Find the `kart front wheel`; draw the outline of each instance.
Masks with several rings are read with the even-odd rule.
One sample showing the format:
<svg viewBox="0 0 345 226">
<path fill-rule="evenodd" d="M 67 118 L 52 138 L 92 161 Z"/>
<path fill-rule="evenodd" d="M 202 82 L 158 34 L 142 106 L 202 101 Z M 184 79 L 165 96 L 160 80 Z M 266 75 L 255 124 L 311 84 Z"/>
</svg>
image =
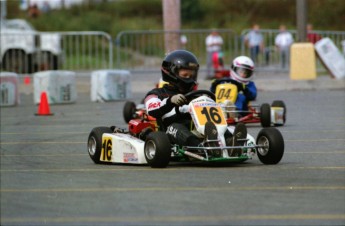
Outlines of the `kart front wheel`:
<svg viewBox="0 0 345 226">
<path fill-rule="evenodd" d="M 269 104 L 267 103 L 265 103 L 261 105 L 260 110 L 260 120 L 262 127 L 270 127 L 271 123 L 271 109 Z"/>
<path fill-rule="evenodd" d="M 134 102 L 128 101 L 127 101 L 124 106 L 123 111 L 123 116 L 126 123 L 130 123 L 128 122 L 132 119 L 134 119 L 134 117 L 136 110 L 136 106 Z"/>
<path fill-rule="evenodd" d="M 166 168 L 169 163 L 171 156 L 171 145 L 168 137 L 165 133 L 161 131 L 156 131 L 158 132 L 152 132 L 147 136 L 144 149 L 145 158 L 149 165 L 153 168 Z"/>
<path fill-rule="evenodd" d="M 112 133 L 112 130 L 108 127 L 95 127 L 97 128 L 93 128 L 89 135 L 88 140 L 87 146 L 89 155 L 91 159 L 92 159 L 94 163 L 99 164 L 101 163 L 100 158 L 101 153 L 102 149 L 102 135 L 105 133 Z"/>
<path fill-rule="evenodd" d="M 282 135 L 279 130 L 273 127 L 269 128 L 263 128 L 259 133 L 256 140 L 256 144 L 265 147 L 261 147 L 257 148 L 257 154 L 260 161 L 264 164 L 275 164 L 279 163 L 283 156 L 284 152 L 284 140 Z"/>
</svg>

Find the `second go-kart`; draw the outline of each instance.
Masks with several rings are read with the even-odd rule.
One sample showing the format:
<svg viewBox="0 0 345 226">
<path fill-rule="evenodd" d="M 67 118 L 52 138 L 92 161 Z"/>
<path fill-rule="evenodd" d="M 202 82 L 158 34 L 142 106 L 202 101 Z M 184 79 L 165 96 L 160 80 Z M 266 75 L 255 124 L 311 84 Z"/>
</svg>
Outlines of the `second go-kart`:
<svg viewBox="0 0 345 226">
<path fill-rule="evenodd" d="M 271 105 L 267 103 L 264 103 L 260 105 L 256 104 L 249 103 L 247 111 L 237 110 L 234 104 L 236 101 L 238 93 L 237 82 L 230 78 L 224 78 L 218 81 L 219 83 L 216 87 L 215 96 L 216 94 L 216 102 L 221 104 L 226 115 L 228 124 L 235 124 L 239 122 L 248 123 L 261 123 L 262 127 L 279 126 L 283 126 L 286 121 L 286 108 L 285 103 L 281 100 L 274 100 Z"/>
<path fill-rule="evenodd" d="M 203 145 L 195 147 L 189 146 L 180 146 L 171 142 L 159 122 L 152 118 L 151 119 L 144 115 L 141 118 L 131 119 L 128 126 L 128 131 L 114 127 L 95 127 L 89 134 L 87 147 L 90 158 L 96 163 L 116 163 L 147 164 L 154 168 L 164 168 L 168 166 L 169 162 L 175 161 L 180 162 L 198 161 L 205 162 L 243 162 L 257 155 L 260 161 L 265 164 L 278 164 L 284 155 L 284 140 L 280 132 L 275 128 L 264 128 L 259 131 L 256 139 L 248 133 L 246 138 L 242 139 L 243 146 L 225 146 L 224 132 L 228 129 L 232 132 L 234 131 L 234 126 L 228 126 L 223 110 L 220 104 L 216 103 L 214 94 L 207 90 L 196 90 L 185 95 L 189 102 L 189 111 L 194 125 L 192 132 L 199 137 Z M 218 136 L 216 140 L 207 140 L 204 135 L 205 124 L 212 122 L 217 130 Z M 206 145 L 209 142 L 215 142 L 219 144 L 215 147 L 210 147 Z"/>
</svg>

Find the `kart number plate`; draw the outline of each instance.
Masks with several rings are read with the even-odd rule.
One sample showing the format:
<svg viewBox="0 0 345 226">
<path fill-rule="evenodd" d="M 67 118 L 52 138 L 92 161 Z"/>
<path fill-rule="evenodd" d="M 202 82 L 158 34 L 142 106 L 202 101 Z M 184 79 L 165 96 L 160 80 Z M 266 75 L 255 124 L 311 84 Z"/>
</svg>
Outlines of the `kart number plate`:
<svg viewBox="0 0 345 226">
<path fill-rule="evenodd" d="M 208 120 L 209 121 L 210 121 L 217 125 L 226 125 L 226 120 L 222 110 L 220 106 L 219 105 L 215 105 L 205 106 L 197 104 L 194 104 L 194 109 L 196 116 L 197 121 L 199 126 L 204 126 Z"/>
<path fill-rule="evenodd" d="M 215 92 L 217 103 L 222 103 L 226 101 L 227 100 L 232 101 L 230 102 L 235 103 L 237 98 L 237 92 L 238 94 L 237 86 L 233 84 L 227 83 L 223 84 L 219 84 L 216 89 L 216 94 Z"/>
</svg>

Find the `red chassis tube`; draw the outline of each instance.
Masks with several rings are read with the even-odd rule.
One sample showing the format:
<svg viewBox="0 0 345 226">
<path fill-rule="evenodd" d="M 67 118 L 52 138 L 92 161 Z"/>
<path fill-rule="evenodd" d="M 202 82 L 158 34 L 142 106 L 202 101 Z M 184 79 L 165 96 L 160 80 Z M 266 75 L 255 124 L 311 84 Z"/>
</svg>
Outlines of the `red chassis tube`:
<svg viewBox="0 0 345 226">
<path fill-rule="evenodd" d="M 254 107 L 249 107 L 249 110 L 245 116 L 241 116 L 229 117 L 227 119 L 227 124 L 231 124 L 233 125 L 238 123 L 241 122 L 246 124 L 247 123 L 260 123 L 261 121 L 260 115 L 259 114 Z"/>
</svg>

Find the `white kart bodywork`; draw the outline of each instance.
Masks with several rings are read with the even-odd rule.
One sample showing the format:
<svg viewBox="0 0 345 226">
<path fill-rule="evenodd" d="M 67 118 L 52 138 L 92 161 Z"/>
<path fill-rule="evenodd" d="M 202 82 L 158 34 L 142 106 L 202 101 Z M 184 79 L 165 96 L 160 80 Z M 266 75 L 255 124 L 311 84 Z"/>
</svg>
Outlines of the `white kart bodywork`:
<svg viewBox="0 0 345 226">
<path fill-rule="evenodd" d="M 102 137 L 102 143 L 106 144 L 110 141 L 108 148 L 103 148 L 101 154 L 100 161 L 104 162 L 115 163 L 140 164 L 148 164 L 145 158 L 144 151 L 145 142 L 129 134 L 117 133 L 104 133 Z M 254 137 L 249 134 L 247 134 L 248 143 L 247 141 L 248 146 L 255 146 L 255 141 Z M 234 126 L 228 126 L 229 130 L 232 134 L 234 130 Z M 227 156 L 227 152 L 225 150 L 223 155 Z M 249 153 L 251 154 L 250 159 L 254 153 Z M 225 146 L 223 142 L 222 141 L 223 145 L 221 146 Z M 220 139 L 224 140 L 224 138 Z"/>
<path fill-rule="evenodd" d="M 216 111 L 218 107 L 219 111 L 216 112 L 221 115 L 219 117 L 224 119 L 218 124 L 216 124 L 217 131 L 220 136 L 218 138 L 220 139 L 221 143 L 220 145 L 226 146 L 225 144 L 225 140 L 223 135 L 227 129 L 233 134 L 235 126 L 228 126 L 226 122 L 224 113 L 222 108 L 220 104 L 216 103 L 210 98 L 206 96 L 201 96 L 191 101 L 189 105 L 190 109 L 189 111 L 192 117 L 195 127 L 196 132 L 202 135 L 204 134 L 205 124 L 200 121 L 201 117 L 197 114 L 201 114 L 197 111 L 198 107 L 208 107 L 216 109 Z M 255 143 L 255 139 L 251 135 L 247 134 L 248 143 L 256 144 Z"/>
<path fill-rule="evenodd" d="M 102 144 L 106 144 L 107 148 L 103 147 L 100 158 L 102 162 L 122 163 L 141 164 L 146 164 L 147 162 L 144 155 L 144 148 L 145 142 L 129 134 L 119 133 L 104 133 L 102 137 Z"/>
</svg>

